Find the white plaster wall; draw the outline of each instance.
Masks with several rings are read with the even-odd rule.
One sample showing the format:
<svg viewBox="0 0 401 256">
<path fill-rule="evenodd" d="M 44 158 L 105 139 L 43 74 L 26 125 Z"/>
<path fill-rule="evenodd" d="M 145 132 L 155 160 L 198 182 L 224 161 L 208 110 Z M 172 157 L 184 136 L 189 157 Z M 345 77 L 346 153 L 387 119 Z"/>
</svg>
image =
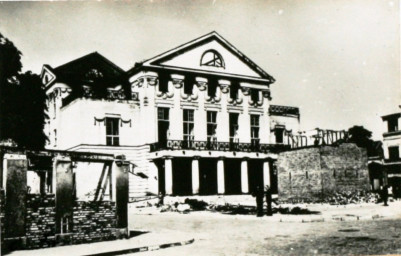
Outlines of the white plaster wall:
<svg viewBox="0 0 401 256">
<path fill-rule="evenodd" d="M 384 158 L 387 159 L 389 158 L 389 147 L 398 146 L 399 148 L 400 156 L 401 158 L 401 135 L 396 135 L 398 136 L 393 136 L 384 138 L 383 142 Z"/>
<path fill-rule="evenodd" d="M 113 117 L 118 115 L 124 120 L 131 120 L 131 126 L 125 122 L 119 127 L 120 141 L 120 145 L 137 145 L 144 144 L 144 138 L 140 136 L 135 132 L 139 130 L 141 125 L 139 115 L 139 111 L 135 105 L 127 102 L 118 103 L 114 101 L 96 100 L 84 99 L 76 99 L 75 101 L 61 109 L 59 118 L 60 122 L 58 128 L 58 149 L 67 149 L 82 144 L 106 145 L 106 128 L 104 122 L 95 122 L 94 117 L 102 119 L 107 116 Z"/>
<path fill-rule="evenodd" d="M 287 131 L 288 130 L 292 130 L 292 134 L 297 134 L 300 130 L 300 120 L 296 117 L 285 116 L 281 116 L 271 115 L 270 118 L 270 129 L 275 129 L 273 128 L 277 125 L 284 125 Z M 271 143 L 275 143 L 277 141 L 276 140 L 274 132 L 270 132 L 270 139 Z M 284 137 L 284 143 L 286 143 L 286 139 Z"/>
<path fill-rule="evenodd" d="M 249 104 L 250 96 L 244 96 L 240 89 L 239 95 L 243 99 L 242 103 L 235 106 L 229 106 L 228 102 L 229 98 L 229 93 L 221 93 L 221 100 L 212 104 L 206 101 L 207 94 L 207 90 L 202 91 L 194 84 L 193 94 L 199 97 L 195 100 L 189 101 L 182 98 L 184 88 L 175 88 L 170 80 L 169 85 L 169 91 L 170 97 L 157 97 L 158 89 L 157 85 L 151 85 L 146 81 L 150 77 L 156 78 L 158 73 L 152 72 L 142 72 L 137 74 L 129 79 L 133 85 L 132 90 L 139 93 L 141 101 L 139 118 L 141 125 L 138 132 L 147 143 L 152 143 L 157 141 L 157 107 L 164 107 L 169 108 L 170 118 L 170 140 L 183 140 L 183 109 L 194 109 L 194 121 L 195 119 L 194 134 L 195 140 L 206 141 L 207 137 L 207 111 L 217 111 L 217 129 L 216 131 L 217 141 L 224 142 L 229 142 L 229 113 L 239 113 L 239 126 L 238 135 L 241 143 L 250 143 L 251 138 L 250 131 L 250 114 L 256 114 L 260 116 L 260 139 L 261 143 L 270 143 L 270 116 L 268 115 L 269 101 L 267 98 L 263 98 L 263 105 L 258 107 L 251 107 Z M 148 103 L 143 105 L 143 97 L 147 97 Z M 246 83 L 249 87 L 261 85 Z M 138 80 L 144 81 L 138 86 Z"/>
</svg>

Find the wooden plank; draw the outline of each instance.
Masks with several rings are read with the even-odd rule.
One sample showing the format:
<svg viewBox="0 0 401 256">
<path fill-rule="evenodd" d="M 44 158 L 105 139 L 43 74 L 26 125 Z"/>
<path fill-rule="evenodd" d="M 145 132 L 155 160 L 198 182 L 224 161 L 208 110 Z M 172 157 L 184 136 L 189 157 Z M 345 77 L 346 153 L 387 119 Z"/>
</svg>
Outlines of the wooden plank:
<svg viewBox="0 0 401 256">
<path fill-rule="evenodd" d="M 99 201 L 102 201 L 105 193 L 106 191 L 107 186 L 109 179 L 110 181 L 110 176 L 109 174 L 111 170 L 110 166 L 108 164 L 108 169 L 104 184 L 102 188 L 102 190 Z"/>
<path fill-rule="evenodd" d="M 105 163 L 104 163 L 101 175 L 99 180 L 98 183 L 95 194 L 94 201 L 96 201 L 99 195 L 100 190 L 102 186 L 102 182 L 106 171 L 106 169 L 108 165 Z"/>
</svg>

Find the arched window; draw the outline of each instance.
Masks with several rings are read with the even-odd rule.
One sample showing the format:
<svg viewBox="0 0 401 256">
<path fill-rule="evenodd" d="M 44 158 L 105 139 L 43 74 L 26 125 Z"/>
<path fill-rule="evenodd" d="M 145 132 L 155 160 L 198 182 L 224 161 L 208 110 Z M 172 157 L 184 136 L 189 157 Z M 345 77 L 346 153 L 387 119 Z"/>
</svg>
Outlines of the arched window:
<svg viewBox="0 0 401 256">
<path fill-rule="evenodd" d="M 219 67 L 224 68 L 224 61 L 222 57 L 217 51 L 213 50 L 209 50 L 205 52 L 204 52 L 201 58 L 201 66 L 206 66 Z"/>
</svg>

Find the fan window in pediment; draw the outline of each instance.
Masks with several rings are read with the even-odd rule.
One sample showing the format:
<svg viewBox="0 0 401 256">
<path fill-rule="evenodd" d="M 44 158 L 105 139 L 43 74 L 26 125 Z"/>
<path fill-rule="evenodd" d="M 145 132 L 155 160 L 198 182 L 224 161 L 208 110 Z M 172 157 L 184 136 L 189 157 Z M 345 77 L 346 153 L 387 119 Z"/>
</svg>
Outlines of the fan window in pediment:
<svg viewBox="0 0 401 256">
<path fill-rule="evenodd" d="M 222 57 L 217 51 L 213 50 L 209 50 L 205 52 L 204 52 L 201 58 L 201 66 L 208 66 L 215 67 L 224 68 L 224 62 Z"/>
</svg>

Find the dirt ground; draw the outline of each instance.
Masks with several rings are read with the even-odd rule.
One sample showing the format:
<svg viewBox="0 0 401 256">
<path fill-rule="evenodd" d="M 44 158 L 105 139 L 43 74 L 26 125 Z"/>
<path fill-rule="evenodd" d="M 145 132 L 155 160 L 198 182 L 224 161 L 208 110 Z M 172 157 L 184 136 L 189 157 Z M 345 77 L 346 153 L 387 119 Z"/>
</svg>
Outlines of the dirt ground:
<svg viewBox="0 0 401 256">
<path fill-rule="evenodd" d="M 257 218 L 253 216 L 225 215 L 220 213 L 202 212 L 192 212 L 188 214 L 172 213 L 130 213 L 130 228 L 147 230 L 161 234 L 174 231 L 178 234 L 187 236 L 189 238 L 195 238 L 195 242 L 189 245 L 142 253 L 138 255 L 189 255 L 193 256 L 202 255 L 370 255 L 401 254 L 401 218 L 396 215 L 375 219 L 366 219 L 346 221 L 332 221 L 303 223 L 299 221 L 295 222 L 281 222 L 269 217 Z M 351 211 L 355 208 L 362 212 L 381 211 L 382 205 L 369 205 L 364 207 L 358 206 L 350 207 Z M 334 213 L 346 215 L 349 209 L 342 210 L 338 209 Z"/>
</svg>

